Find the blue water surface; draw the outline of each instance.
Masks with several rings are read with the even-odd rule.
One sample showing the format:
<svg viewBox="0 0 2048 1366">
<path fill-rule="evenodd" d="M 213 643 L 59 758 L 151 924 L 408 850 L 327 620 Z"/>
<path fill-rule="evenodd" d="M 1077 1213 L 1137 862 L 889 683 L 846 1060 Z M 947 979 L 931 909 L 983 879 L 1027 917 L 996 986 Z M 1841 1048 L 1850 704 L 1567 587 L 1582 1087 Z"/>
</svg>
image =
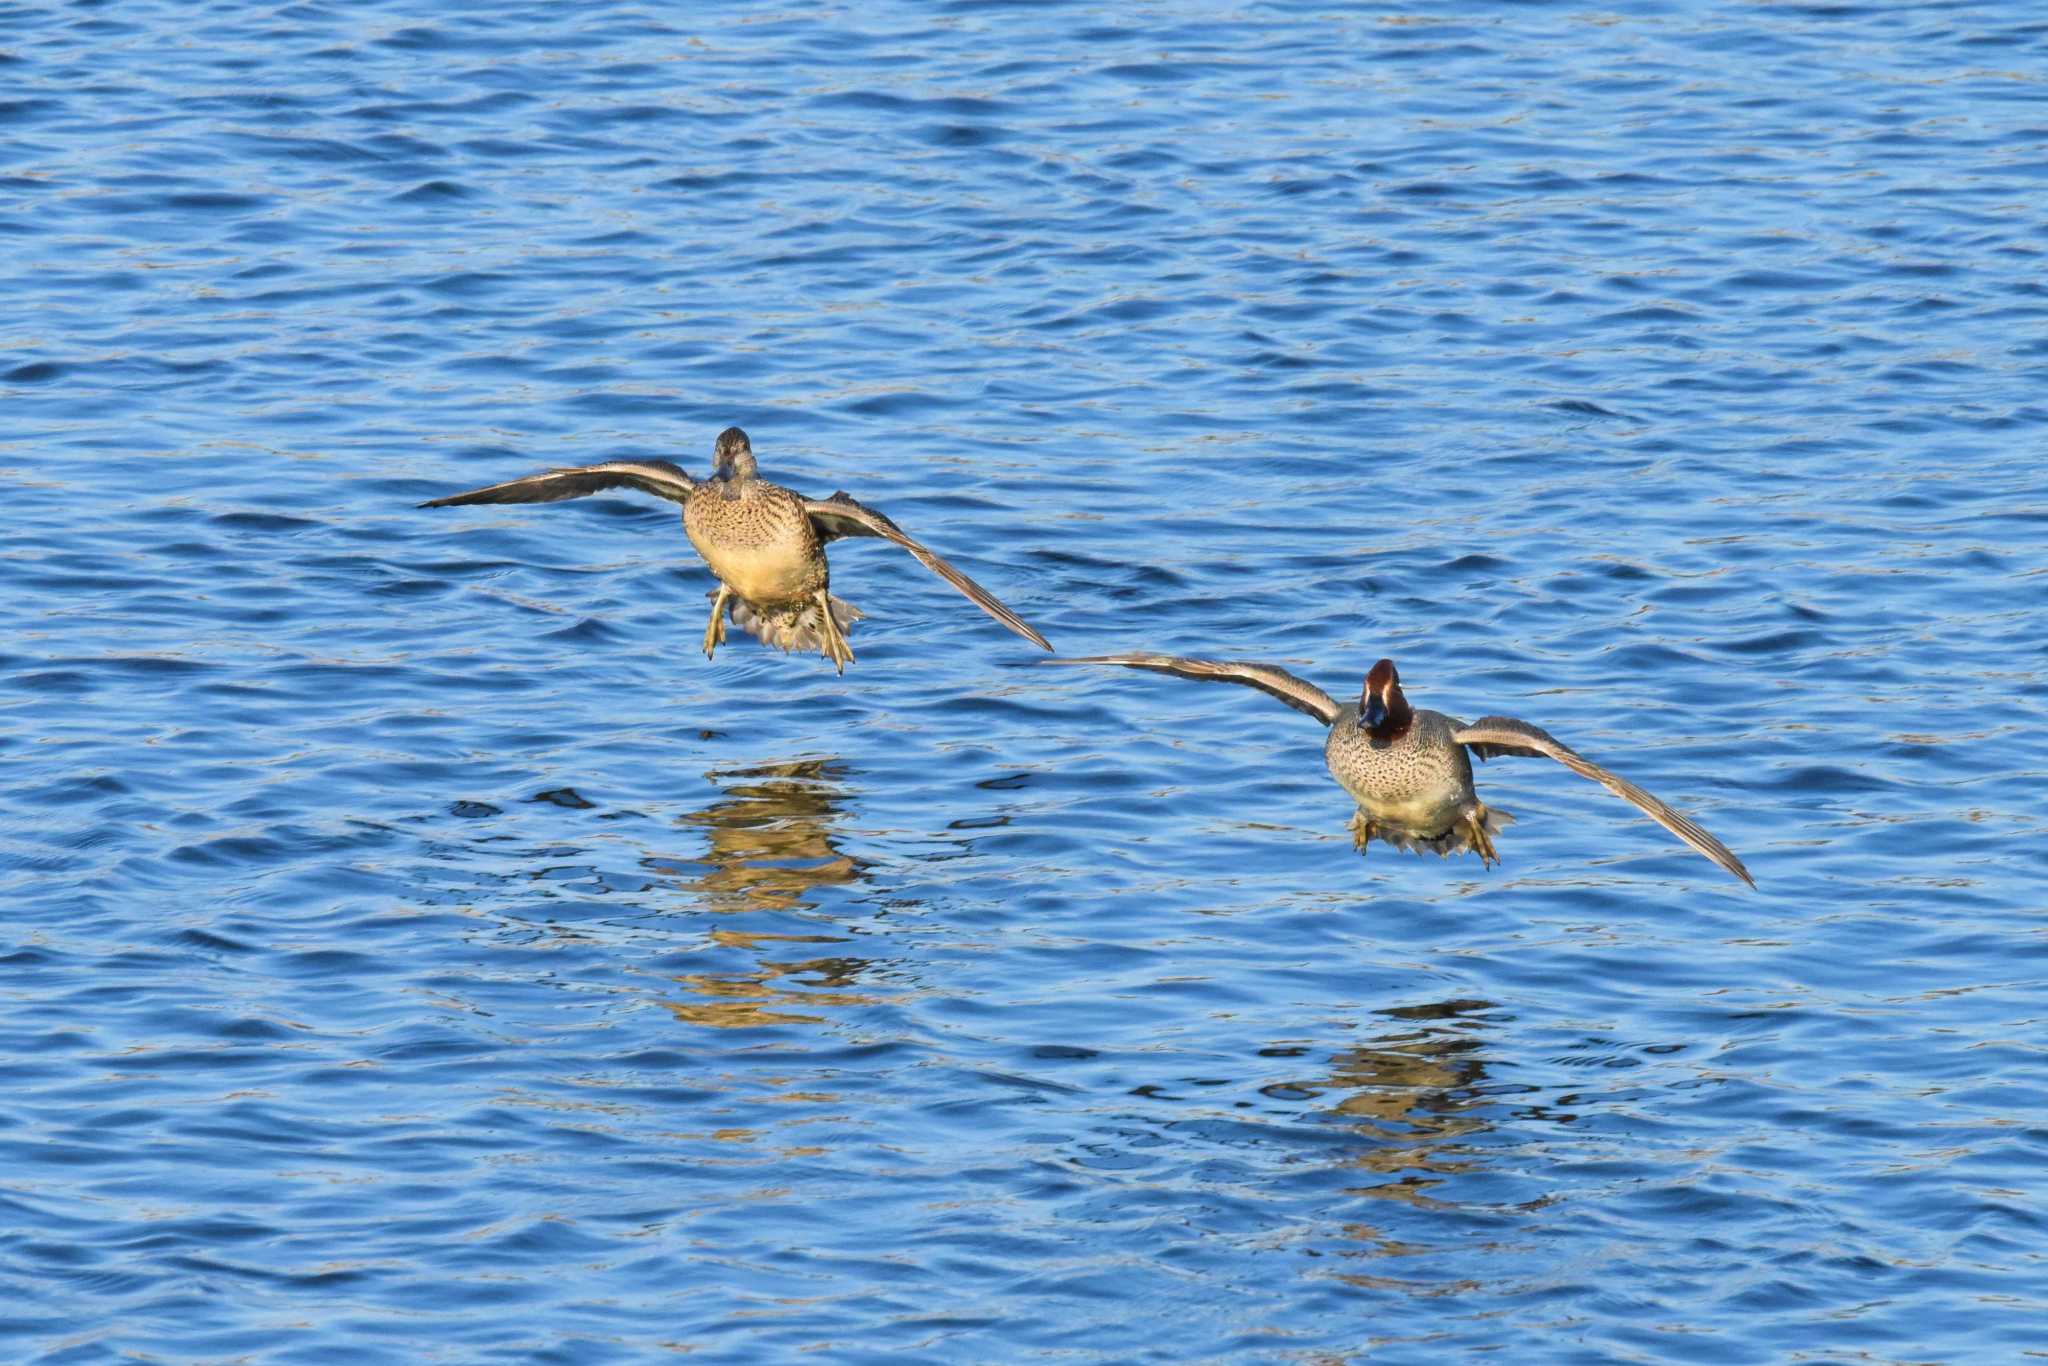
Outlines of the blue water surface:
<svg viewBox="0 0 2048 1366">
<path fill-rule="evenodd" d="M 0 1358 L 23 1361 L 1074 1361 L 2007 1362 L 2048 1351 L 2048 921 L 2043 918 L 2048 474 L 2048 19 L 2036 3 L 1106 4 L 182 3 L 0 4 L 0 879 L 7 905 L 0 1029 Z M 894 548 L 835 546 L 833 589 L 865 609 L 849 671 L 737 638 L 707 664 L 698 647 L 710 584 L 666 505 L 625 493 L 553 506 L 417 510 L 418 501 L 552 465 L 660 454 L 697 468 L 736 422 L 775 478 L 882 506 L 1074 654 L 1143 648 L 1278 661 L 1345 697 L 1388 654 L 1420 706 L 1525 716 L 1696 814 L 1756 872 L 1754 894 L 1593 785 L 1536 759 L 1486 764 L 1482 793 L 1515 815 L 1499 867 L 1353 848 L 1313 722 L 1254 692 L 1122 671 L 1055 670 Z"/>
</svg>

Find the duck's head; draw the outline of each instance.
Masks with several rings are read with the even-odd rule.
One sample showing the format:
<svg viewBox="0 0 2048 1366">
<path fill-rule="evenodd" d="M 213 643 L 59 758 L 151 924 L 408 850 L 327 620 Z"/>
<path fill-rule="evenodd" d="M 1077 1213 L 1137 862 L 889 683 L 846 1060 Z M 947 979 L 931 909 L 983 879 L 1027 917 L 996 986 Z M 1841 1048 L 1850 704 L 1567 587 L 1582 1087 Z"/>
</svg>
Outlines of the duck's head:
<svg viewBox="0 0 2048 1366">
<path fill-rule="evenodd" d="M 1369 671 L 1360 696 L 1358 726 L 1376 739 L 1391 740 L 1406 732 L 1412 720 L 1412 711 L 1400 687 L 1398 673 L 1391 659 L 1381 658 Z"/>
<path fill-rule="evenodd" d="M 744 431 L 735 425 L 722 431 L 716 439 L 714 451 L 714 473 L 719 477 L 727 479 L 742 479 L 754 477 L 756 471 L 756 464 L 749 439 Z"/>
</svg>

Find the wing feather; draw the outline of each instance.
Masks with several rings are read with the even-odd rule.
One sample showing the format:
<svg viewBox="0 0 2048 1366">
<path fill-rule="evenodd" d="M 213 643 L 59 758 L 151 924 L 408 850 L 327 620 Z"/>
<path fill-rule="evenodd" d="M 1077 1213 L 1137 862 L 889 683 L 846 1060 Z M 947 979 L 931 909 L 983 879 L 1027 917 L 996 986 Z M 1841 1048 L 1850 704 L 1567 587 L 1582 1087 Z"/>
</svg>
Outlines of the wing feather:
<svg viewBox="0 0 2048 1366">
<path fill-rule="evenodd" d="M 1756 883 L 1742 862 L 1725 846 L 1692 819 L 1631 782 L 1583 757 L 1540 728 L 1514 718 L 1489 716 L 1455 730 L 1455 738 L 1483 760 L 1498 755 L 1550 757 L 1581 776 L 1597 782 L 1634 805 L 1689 846 L 1753 888 Z"/>
<path fill-rule="evenodd" d="M 827 542 L 846 537 L 878 537 L 900 546 L 998 622 L 1047 651 L 1052 648 L 1044 637 L 996 598 L 940 556 L 912 538 L 883 513 L 859 503 L 843 492 L 837 492 L 828 499 L 806 499 L 806 508 L 820 540 Z"/>
<path fill-rule="evenodd" d="M 582 467 L 557 469 L 432 500 L 419 505 L 426 508 L 469 505 L 553 502 L 585 496 L 618 487 L 632 487 L 678 503 L 686 503 L 697 482 L 674 462 L 657 459 L 609 461 Z"/>
<path fill-rule="evenodd" d="M 1324 690 L 1277 666 L 1245 661 L 1215 661 L 1150 653 L 1131 653 L 1104 656 L 1060 658 L 1038 661 L 1045 664 L 1074 665 L 1115 665 L 1159 672 L 1193 680 L 1227 682 L 1256 688 L 1327 725 L 1335 724 L 1341 708 Z"/>
</svg>

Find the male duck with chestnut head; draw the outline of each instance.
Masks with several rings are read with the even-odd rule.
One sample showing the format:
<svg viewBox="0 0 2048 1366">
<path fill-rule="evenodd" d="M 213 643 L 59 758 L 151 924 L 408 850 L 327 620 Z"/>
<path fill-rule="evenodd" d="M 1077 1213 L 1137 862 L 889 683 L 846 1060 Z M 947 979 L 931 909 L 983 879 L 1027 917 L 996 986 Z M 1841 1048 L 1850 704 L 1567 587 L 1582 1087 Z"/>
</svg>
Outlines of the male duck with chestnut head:
<svg viewBox="0 0 2048 1366">
<path fill-rule="evenodd" d="M 1393 661 L 1381 658 L 1369 671 L 1357 704 L 1340 704 L 1321 689 L 1277 666 L 1243 661 L 1215 661 L 1143 653 L 1041 661 L 1056 664 L 1118 665 L 1199 680 L 1228 682 L 1257 688 L 1328 726 L 1324 752 L 1329 771 L 1358 804 L 1350 826 L 1361 853 L 1374 837 L 1400 848 L 1436 851 L 1440 856 L 1472 849 L 1488 866 L 1500 860 L 1492 839 L 1512 816 L 1489 808 L 1475 793 L 1470 756 L 1520 755 L 1550 758 L 1629 801 L 1686 844 L 1753 888 L 1754 881 L 1740 860 L 1696 822 L 1636 785 L 1584 758 L 1537 726 L 1505 716 L 1486 716 L 1469 726 L 1434 710 L 1414 709 L 1405 697 Z"/>
</svg>

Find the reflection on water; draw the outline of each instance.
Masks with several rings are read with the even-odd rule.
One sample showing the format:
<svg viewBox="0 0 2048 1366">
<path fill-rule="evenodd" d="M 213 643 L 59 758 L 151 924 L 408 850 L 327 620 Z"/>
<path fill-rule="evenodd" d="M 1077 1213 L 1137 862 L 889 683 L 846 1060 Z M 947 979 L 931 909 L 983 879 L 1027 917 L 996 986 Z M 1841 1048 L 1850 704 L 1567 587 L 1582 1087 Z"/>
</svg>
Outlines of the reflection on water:
<svg viewBox="0 0 2048 1366">
<path fill-rule="evenodd" d="M 1484 1160 L 1472 1141 L 1493 1126 L 1487 1115 L 1496 1088 L 1488 1085 L 1482 1031 L 1496 1026 L 1486 1015 L 1498 1007 L 1484 1000 L 1451 1000 L 1377 1011 L 1404 1026 L 1377 1035 L 1371 1042 L 1333 1055 L 1331 1076 L 1313 1085 L 1327 1098 L 1338 1097 L 1330 1110 L 1371 1140 L 1345 1164 L 1371 1176 L 1367 1182 L 1346 1188 L 1349 1195 L 1399 1202 L 1416 1210 L 1453 1212 L 1460 1204 L 1435 1192 L 1460 1175 L 1477 1171 Z M 1378 1257 L 1407 1255 L 1423 1250 L 1370 1224 L 1356 1221 L 1344 1225 L 1343 1236 L 1368 1247 L 1352 1255 Z M 1383 1277 L 1347 1273 L 1339 1278 L 1363 1285 L 1391 1284 Z"/>
<path fill-rule="evenodd" d="M 1378 1035 L 1371 1043 L 1337 1053 L 1332 1059 L 1333 1074 L 1321 1087 L 1345 1093 L 1334 1107 L 1337 1114 L 1371 1123 L 1377 1135 L 1398 1140 L 1384 1151 L 1389 1159 L 1372 1158 L 1362 1163 L 1376 1170 L 1434 1169 L 1435 1151 L 1486 1126 L 1467 1112 L 1482 1101 L 1481 1085 L 1485 1079 L 1484 1042 L 1475 1032 L 1491 1026 L 1483 1014 L 1497 1007 L 1488 1001 L 1453 1000 L 1422 1005 L 1391 1008 L 1377 1013 L 1410 1026 Z"/>
<path fill-rule="evenodd" d="M 725 795 L 678 823 L 706 831 L 710 845 L 702 859 L 680 874 L 710 912 L 723 915 L 811 913 L 817 910 L 816 889 L 855 884 L 865 876 L 862 863 L 835 848 L 831 834 L 842 818 L 844 766 L 831 759 L 806 759 L 706 773 Z M 877 998 L 848 991 L 869 960 L 851 956 L 769 958 L 787 946 L 847 943 L 850 936 L 725 926 L 708 930 L 708 949 L 720 960 L 737 956 L 745 967 L 684 974 L 675 978 L 694 998 L 665 1002 L 679 1020 L 726 1028 L 823 1022 L 816 1008 L 864 1004 Z"/>
<path fill-rule="evenodd" d="M 685 880 L 713 912 L 813 910 L 816 903 L 805 895 L 816 887 L 844 885 L 860 881 L 864 871 L 859 862 L 835 849 L 831 832 L 842 820 L 844 766 L 833 760 L 810 759 L 710 772 L 705 777 L 723 788 L 726 795 L 703 810 L 683 816 L 681 824 L 706 830 L 711 841 L 699 874 Z"/>
</svg>

